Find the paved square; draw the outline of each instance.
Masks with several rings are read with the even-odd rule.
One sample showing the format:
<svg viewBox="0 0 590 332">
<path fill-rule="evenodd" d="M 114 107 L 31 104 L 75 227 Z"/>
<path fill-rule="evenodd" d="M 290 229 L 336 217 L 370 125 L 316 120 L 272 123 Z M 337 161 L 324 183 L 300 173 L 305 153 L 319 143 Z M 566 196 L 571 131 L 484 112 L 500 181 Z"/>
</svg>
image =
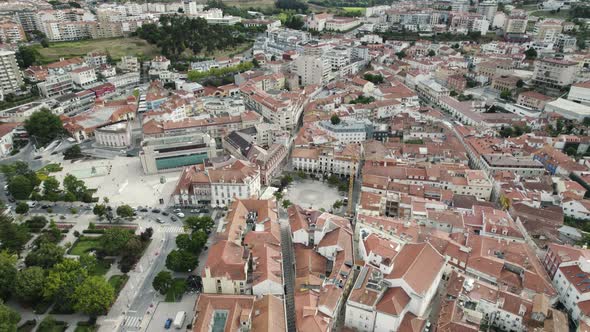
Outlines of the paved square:
<svg viewBox="0 0 590 332">
<path fill-rule="evenodd" d="M 299 205 L 304 208 L 323 209 L 329 211 L 337 200 L 342 200 L 346 197 L 340 195 L 336 187 L 329 186 L 328 184 L 318 180 L 304 179 L 306 180 L 297 180 L 290 184 L 284 199 L 287 199 L 293 203 Z"/>
<path fill-rule="evenodd" d="M 88 188 L 97 189 L 95 196 L 100 198 L 107 197 L 112 204 L 128 204 L 132 206 L 164 207 L 168 203 L 181 171 L 151 175 L 144 175 L 139 158 L 117 157 L 111 160 L 100 160 L 84 161 L 71 163 L 67 161 L 62 162 L 63 170 L 54 176 L 61 182 L 68 173 L 74 175 L 83 175 L 79 178 L 85 181 Z M 165 184 L 160 182 L 161 177 L 165 177 Z M 159 199 L 163 199 L 164 204 L 160 204 Z"/>
</svg>

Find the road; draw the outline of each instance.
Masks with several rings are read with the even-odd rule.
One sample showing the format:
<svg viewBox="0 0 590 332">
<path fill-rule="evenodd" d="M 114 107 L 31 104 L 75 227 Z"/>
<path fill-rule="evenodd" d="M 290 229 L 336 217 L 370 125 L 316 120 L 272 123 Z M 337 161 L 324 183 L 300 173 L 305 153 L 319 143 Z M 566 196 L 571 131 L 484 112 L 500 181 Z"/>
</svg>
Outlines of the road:
<svg viewBox="0 0 590 332">
<path fill-rule="evenodd" d="M 288 219 L 282 218 L 280 219 L 281 235 L 281 243 L 283 262 L 283 267 L 285 295 L 285 306 L 287 322 L 287 332 L 296 332 L 295 315 L 294 293 L 295 279 L 295 266 L 293 248 L 291 237 L 291 232 Z"/>
</svg>

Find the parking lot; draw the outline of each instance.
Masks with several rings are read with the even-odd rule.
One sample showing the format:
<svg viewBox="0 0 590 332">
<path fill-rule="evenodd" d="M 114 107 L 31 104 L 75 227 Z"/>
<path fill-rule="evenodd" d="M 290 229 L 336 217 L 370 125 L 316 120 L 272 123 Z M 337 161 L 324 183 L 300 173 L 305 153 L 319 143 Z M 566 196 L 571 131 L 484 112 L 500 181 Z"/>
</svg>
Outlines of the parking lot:
<svg viewBox="0 0 590 332">
<path fill-rule="evenodd" d="M 173 321 L 178 311 L 186 311 L 186 317 L 183 325 L 185 326 L 192 323 L 195 311 L 195 305 L 197 297 L 197 293 L 190 294 L 185 294 L 180 302 L 159 302 L 155 308 L 154 314 L 151 317 L 146 330 L 148 332 L 160 332 L 165 330 L 165 324 L 167 319 L 172 319 Z M 174 326 L 170 326 L 169 330 L 175 330 Z"/>
</svg>

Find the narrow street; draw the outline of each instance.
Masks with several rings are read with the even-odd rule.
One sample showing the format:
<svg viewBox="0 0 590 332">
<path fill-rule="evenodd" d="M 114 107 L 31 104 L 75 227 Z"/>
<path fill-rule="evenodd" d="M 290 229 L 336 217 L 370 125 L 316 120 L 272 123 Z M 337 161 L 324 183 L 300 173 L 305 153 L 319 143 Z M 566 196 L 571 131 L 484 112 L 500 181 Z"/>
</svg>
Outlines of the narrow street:
<svg viewBox="0 0 590 332">
<path fill-rule="evenodd" d="M 291 239 L 291 233 L 287 218 L 280 218 L 281 228 L 281 242 L 283 262 L 284 285 L 285 291 L 285 306 L 288 332 L 296 332 L 295 319 L 294 288 L 295 278 L 295 271 L 293 247 Z"/>
</svg>

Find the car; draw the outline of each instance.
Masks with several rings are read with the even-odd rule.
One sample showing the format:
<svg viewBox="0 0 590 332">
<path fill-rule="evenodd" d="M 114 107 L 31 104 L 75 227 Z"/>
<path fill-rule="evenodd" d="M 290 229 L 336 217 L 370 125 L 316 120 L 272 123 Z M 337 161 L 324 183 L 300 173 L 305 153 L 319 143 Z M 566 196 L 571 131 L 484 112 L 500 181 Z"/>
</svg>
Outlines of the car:
<svg viewBox="0 0 590 332">
<path fill-rule="evenodd" d="M 180 213 L 181 211 L 181 209 L 174 209 L 173 212 L 176 213 Z"/>
<path fill-rule="evenodd" d="M 164 222 L 162 219 L 158 218 L 154 219 L 157 220 L 155 221 L 161 224 L 165 223 Z"/>
<path fill-rule="evenodd" d="M 164 211 L 162 211 L 161 214 L 165 216 L 168 216 L 170 214 L 168 212 Z"/>
<path fill-rule="evenodd" d="M 176 215 L 180 218 L 184 218 L 185 217 L 184 213 L 180 212 L 176 213 Z"/>
<path fill-rule="evenodd" d="M 201 209 L 200 208 L 199 213 L 209 213 L 209 210 L 205 208 Z"/>
<path fill-rule="evenodd" d="M 9 197 L 8 200 L 10 203 L 14 203 L 16 201 L 13 197 Z"/>
<path fill-rule="evenodd" d="M 138 211 L 142 212 L 148 212 L 148 209 L 147 208 L 143 208 Z"/>
<path fill-rule="evenodd" d="M 41 206 L 41 209 L 47 209 L 51 206 L 45 204 Z"/>
<path fill-rule="evenodd" d="M 34 157 L 34 160 L 37 160 L 42 158 L 42 156 L 38 156 Z"/>
<path fill-rule="evenodd" d="M 175 218 L 177 217 L 171 216 L 171 220 L 174 222 L 175 222 L 179 219 Z"/>
<path fill-rule="evenodd" d="M 162 212 L 158 209 L 152 209 L 151 212 L 154 213 L 159 213 Z"/>
<path fill-rule="evenodd" d="M 191 209 L 190 212 L 193 213 L 197 213 L 200 211 L 196 209 Z"/>
<path fill-rule="evenodd" d="M 165 329 L 170 329 L 171 326 L 173 321 L 171 318 L 168 318 L 165 322 L 165 326 L 164 324 Z"/>
</svg>

